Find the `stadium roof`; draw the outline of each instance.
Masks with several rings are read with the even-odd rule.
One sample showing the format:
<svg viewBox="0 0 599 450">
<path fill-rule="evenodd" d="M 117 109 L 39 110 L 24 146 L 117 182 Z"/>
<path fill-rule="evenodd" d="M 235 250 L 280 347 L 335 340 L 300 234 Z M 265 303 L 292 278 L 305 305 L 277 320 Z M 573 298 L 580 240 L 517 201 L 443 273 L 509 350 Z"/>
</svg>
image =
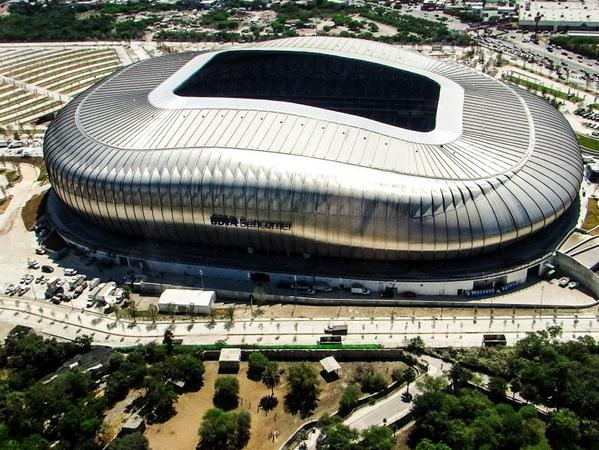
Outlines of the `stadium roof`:
<svg viewBox="0 0 599 450">
<path fill-rule="evenodd" d="M 60 198 L 85 217 L 112 230 L 149 237 L 217 242 L 232 245 L 377 258 L 441 258 L 472 254 L 507 244 L 549 225 L 568 208 L 578 193 L 583 165 L 575 137 L 566 119 L 543 99 L 465 67 L 371 41 L 339 38 L 304 37 L 278 40 L 201 54 L 181 54 L 151 59 L 124 69 L 71 102 L 53 123 L 45 139 L 44 152 L 51 180 Z M 354 99 L 340 106 L 334 84 L 325 67 L 291 66 L 278 75 L 247 70 L 247 78 L 267 77 L 275 88 L 283 76 L 288 85 L 321 68 L 323 83 L 319 107 L 288 101 L 296 94 L 289 88 L 264 94 L 264 81 L 244 87 L 215 85 L 225 97 L 193 97 L 197 84 L 181 95 L 213 60 L 237 52 L 256 52 L 281 57 L 318 54 L 343 60 L 382 66 L 429 79 L 423 86 L 439 86 L 438 101 L 424 102 L 422 110 L 434 111 L 434 129 L 407 118 L 404 128 L 387 123 Z M 267 238 L 258 237 L 259 230 L 236 232 L 210 223 L 211 213 L 244 215 L 279 224 Z M 376 75 L 361 83 L 377 100 L 385 88 L 384 80 Z M 418 105 L 420 90 L 405 86 L 404 105 Z M 243 68 L 251 58 L 241 57 L 239 65 L 226 76 L 243 83 Z M 262 98 L 230 97 L 245 94 L 258 88 Z M 389 84 L 389 98 L 402 88 Z M 339 72 L 349 84 L 357 81 Z M 410 110 L 398 108 L 402 115 Z"/>
</svg>

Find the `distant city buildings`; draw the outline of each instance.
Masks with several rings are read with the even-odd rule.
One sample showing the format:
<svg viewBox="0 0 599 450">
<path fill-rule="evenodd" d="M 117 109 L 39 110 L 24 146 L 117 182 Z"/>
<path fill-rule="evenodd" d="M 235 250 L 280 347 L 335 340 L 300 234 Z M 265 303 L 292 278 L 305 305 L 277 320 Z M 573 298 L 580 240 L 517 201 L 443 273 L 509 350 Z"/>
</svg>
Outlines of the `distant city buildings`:
<svg viewBox="0 0 599 450">
<path fill-rule="evenodd" d="M 549 30 L 553 31 L 570 30 L 599 30 L 599 0 L 581 2 L 577 1 L 559 2 L 539 1 L 527 0 L 519 4 L 519 26 L 523 28 L 532 29 L 538 26 L 539 30 Z"/>
</svg>

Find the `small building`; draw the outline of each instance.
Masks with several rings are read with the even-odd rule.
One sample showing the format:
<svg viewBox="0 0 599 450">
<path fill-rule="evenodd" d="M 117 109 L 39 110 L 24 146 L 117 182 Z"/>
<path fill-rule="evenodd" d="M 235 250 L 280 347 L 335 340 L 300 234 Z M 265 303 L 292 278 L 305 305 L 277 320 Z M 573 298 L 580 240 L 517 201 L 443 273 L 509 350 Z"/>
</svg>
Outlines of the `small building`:
<svg viewBox="0 0 599 450">
<path fill-rule="evenodd" d="M 165 289 L 162 293 L 159 299 L 158 304 L 159 311 L 163 313 L 205 314 L 209 314 L 213 307 L 216 297 L 216 293 L 212 291 L 185 289 Z"/>
<path fill-rule="evenodd" d="M 137 432 L 143 433 L 146 427 L 145 422 L 143 418 L 139 413 L 135 412 L 128 419 L 123 425 L 121 430 L 119 436 L 132 433 Z"/>
<path fill-rule="evenodd" d="M 237 348 L 222 348 L 220 352 L 219 359 L 219 371 L 226 372 L 237 372 L 239 369 L 241 358 L 241 349 Z"/>
<path fill-rule="evenodd" d="M 339 364 L 333 356 L 329 356 L 320 360 L 320 364 L 321 364 L 324 370 L 328 375 L 332 375 L 333 374 L 339 376 L 341 368 Z"/>
</svg>

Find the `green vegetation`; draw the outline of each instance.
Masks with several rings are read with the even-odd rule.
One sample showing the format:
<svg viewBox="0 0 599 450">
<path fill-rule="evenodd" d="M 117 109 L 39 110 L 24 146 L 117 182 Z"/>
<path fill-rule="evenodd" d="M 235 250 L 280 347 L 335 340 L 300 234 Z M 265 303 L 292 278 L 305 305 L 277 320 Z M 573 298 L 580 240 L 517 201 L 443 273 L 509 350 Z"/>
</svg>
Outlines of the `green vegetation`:
<svg viewBox="0 0 599 450">
<path fill-rule="evenodd" d="M 507 75 L 505 79 L 521 86 L 540 92 L 545 95 L 550 95 L 554 97 L 572 101 L 577 102 L 581 101 L 582 99 L 574 94 L 569 94 L 565 92 L 552 88 L 545 86 L 527 79 L 522 78 L 518 76 L 512 75 Z"/>
<path fill-rule="evenodd" d="M 597 203 L 597 198 L 589 198 L 587 203 L 588 205 L 587 214 L 583 223 L 581 227 L 585 230 L 591 230 L 599 225 L 599 207 Z"/>
<path fill-rule="evenodd" d="M 154 22 L 153 18 L 138 22 L 130 21 L 125 21 L 117 23 L 115 17 L 101 11 L 97 14 L 91 14 L 84 17 L 79 17 L 79 13 L 86 10 L 86 7 L 74 7 L 52 3 L 46 5 L 34 5 L 26 3 L 11 5 L 11 14 L 0 18 L 0 42 L 19 41 L 68 41 L 91 40 L 124 39 L 134 39 L 141 38 L 148 25 Z"/>
<path fill-rule="evenodd" d="M 587 57 L 594 59 L 599 59 L 599 37 L 587 36 L 555 36 L 550 39 L 551 44 L 555 45 Z"/>
<path fill-rule="evenodd" d="M 599 448 L 599 388 L 595 381 L 599 375 L 599 345 L 592 337 L 586 336 L 570 341 L 562 342 L 560 338 L 561 331 L 557 326 L 547 330 L 531 334 L 516 344 L 514 348 L 470 349 L 463 351 L 451 350 L 444 352 L 446 356 L 463 366 L 501 378 L 510 385 L 512 391 L 516 392 L 532 403 L 544 405 L 557 410 L 549 416 L 546 436 L 552 448 Z M 440 440 L 426 433 L 421 437 L 427 437 L 437 442 Z M 454 448 L 454 444 L 448 440 L 441 439 L 446 444 Z M 567 436 L 559 437 L 568 427 L 570 430 Z M 529 432 L 525 431 L 523 437 L 530 436 Z M 502 390 L 505 385 L 494 390 Z"/>
<path fill-rule="evenodd" d="M 235 376 L 221 376 L 215 382 L 215 392 L 213 400 L 214 405 L 219 408 L 226 411 L 236 408 L 239 402 L 239 382 Z"/>
<path fill-rule="evenodd" d="M 119 437 L 112 441 L 107 450 L 149 450 L 149 446 L 148 441 L 143 434 L 138 432 L 133 433 L 129 434 Z"/>
<path fill-rule="evenodd" d="M 309 345 L 230 345 L 222 343 L 215 343 L 217 344 L 197 345 L 174 345 L 174 353 L 186 353 L 207 350 L 219 350 L 223 348 L 261 349 L 274 349 L 283 350 L 304 349 L 308 350 L 317 349 L 377 349 L 381 348 L 381 344 L 331 344 Z M 118 349 L 120 351 L 126 353 L 133 351 L 139 347 L 123 347 Z"/>
<path fill-rule="evenodd" d="M 90 338 L 83 337 L 74 343 L 59 343 L 54 340 L 45 340 L 23 328 L 17 327 L 6 338 L 5 345 L 0 352 L 0 360 L 4 375 L 0 381 L 0 449 L 48 449 L 51 442 L 59 441 L 62 449 L 93 449 L 100 448 L 96 440 L 96 436 L 101 426 L 105 400 L 95 396 L 95 385 L 89 374 L 76 370 L 70 370 L 62 373 L 50 382 L 42 384 L 42 378 L 52 373 L 67 360 L 79 353 L 89 351 Z"/>
<path fill-rule="evenodd" d="M 586 136 L 579 134 L 577 134 L 577 139 L 580 145 L 580 146 L 593 151 L 599 151 L 599 140 Z"/>
<path fill-rule="evenodd" d="M 395 442 L 393 432 L 390 428 L 383 426 L 374 426 L 360 432 L 350 428 L 342 423 L 342 419 L 336 416 L 332 416 L 324 415 L 319 421 L 319 426 L 321 429 L 322 437 L 318 445 L 318 450 L 360 450 L 364 449 L 373 450 L 390 450 L 394 448 Z"/>
<path fill-rule="evenodd" d="M 360 381 L 362 390 L 367 393 L 374 393 L 379 391 L 385 388 L 388 384 L 387 380 L 383 374 L 374 370 L 370 370 L 363 375 Z"/>
<path fill-rule="evenodd" d="M 278 364 L 273 361 L 268 362 L 262 375 L 262 381 L 265 386 L 271 390 L 271 397 L 275 398 L 274 397 L 274 388 L 280 384 L 281 378 L 281 373 Z"/>
<path fill-rule="evenodd" d="M 413 412 L 416 423 L 410 435 L 410 442 L 413 447 L 423 440 L 427 439 L 432 442 L 445 444 L 452 448 L 468 450 L 481 449 L 522 449 L 526 448 L 549 449 L 544 433 L 545 425 L 538 417 L 535 408 L 531 406 L 524 406 L 517 411 L 511 406 L 507 404 L 496 405 L 480 392 L 468 389 L 460 389 L 454 395 L 441 391 L 426 391 L 414 400 Z"/>
<path fill-rule="evenodd" d="M 345 389 L 341 397 L 339 405 L 339 414 L 343 416 L 347 415 L 350 412 L 358 405 L 358 401 L 362 393 L 361 392 L 360 387 L 356 384 L 349 384 Z"/>
<path fill-rule="evenodd" d="M 200 442 L 197 449 L 204 450 L 238 450 L 245 447 L 250 437 L 251 417 L 247 411 L 233 412 L 225 412 L 217 408 L 212 408 L 205 413 L 199 432 L 200 436 Z"/>
<path fill-rule="evenodd" d="M 260 380 L 264 371 L 269 363 L 269 359 L 261 352 L 252 352 L 248 358 L 248 378 L 255 380 Z"/>
<path fill-rule="evenodd" d="M 395 43 L 422 43 L 441 42 L 450 43 L 458 45 L 467 45 L 471 42 L 471 38 L 467 35 L 463 33 L 448 29 L 446 25 L 442 22 L 432 21 L 415 17 L 408 15 L 402 15 L 394 11 L 387 10 L 382 8 L 376 8 L 372 10 L 367 8 L 358 8 L 357 11 L 361 16 L 371 20 L 386 24 L 397 28 L 397 34 L 391 37 L 382 37 L 378 40 L 397 42 Z"/>
<path fill-rule="evenodd" d="M 319 388 L 318 376 L 314 368 L 310 365 L 306 363 L 300 363 L 289 368 L 287 376 L 288 392 L 285 400 L 287 408 L 293 414 L 299 413 L 301 417 L 305 418 L 311 414 L 315 408 L 318 400 Z"/>
<path fill-rule="evenodd" d="M 217 9 L 213 10 L 202 16 L 202 23 L 203 25 L 215 28 L 219 30 L 233 30 L 238 28 L 238 22 L 229 18 L 229 13 L 224 9 Z"/>
</svg>

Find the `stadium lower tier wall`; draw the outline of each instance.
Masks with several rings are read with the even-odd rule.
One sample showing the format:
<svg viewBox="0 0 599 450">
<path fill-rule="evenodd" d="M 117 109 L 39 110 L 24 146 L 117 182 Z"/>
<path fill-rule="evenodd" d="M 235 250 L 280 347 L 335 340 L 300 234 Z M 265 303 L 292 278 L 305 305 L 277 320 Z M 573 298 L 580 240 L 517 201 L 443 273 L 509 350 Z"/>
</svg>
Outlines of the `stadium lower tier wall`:
<svg viewBox="0 0 599 450">
<path fill-rule="evenodd" d="M 371 296 L 351 295 L 349 288 L 359 286 L 368 289 L 375 295 L 389 289 L 393 290 L 396 295 L 412 299 L 414 295 L 441 297 L 463 296 L 467 291 L 497 288 L 508 283 L 525 284 L 531 271 L 537 276 L 543 266 L 542 261 L 536 261 L 536 263 L 511 270 L 471 279 L 419 280 L 364 279 L 285 273 L 261 270 L 260 274 L 268 276 L 271 285 L 276 285 L 298 283 L 308 285 L 323 285 L 335 289 L 329 296 L 333 299 L 340 296 L 340 288 L 344 295 L 351 296 L 357 300 L 361 298 L 365 301 L 372 300 Z M 68 241 L 70 245 L 79 248 L 97 259 L 138 269 L 143 266 L 144 271 L 173 273 L 197 278 L 197 286 L 201 279 L 207 289 L 216 290 L 220 298 L 226 289 L 226 298 L 247 300 L 249 294 L 257 283 L 250 282 L 253 271 L 233 268 L 186 264 L 146 259 L 142 260 L 124 255 L 118 255 L 97 250 L 93 251 L 76 243 Z M 290 289 L 280 289 L 278 294 L 272 295 L 274 301 L 281 301 L 287 296 L 301 297 L 301 292 Z M 161 294 L 163 285 L 157 285 L 156 292 L 145 291 L 148 294 Z M 232 282 L 240 287 L 236 290 L 231 289 Z M 229 282 L 228 284 L 220 283 L 220 280 Z M 219 283 L 224 289 L 218 289 Z"/>
</svg>

